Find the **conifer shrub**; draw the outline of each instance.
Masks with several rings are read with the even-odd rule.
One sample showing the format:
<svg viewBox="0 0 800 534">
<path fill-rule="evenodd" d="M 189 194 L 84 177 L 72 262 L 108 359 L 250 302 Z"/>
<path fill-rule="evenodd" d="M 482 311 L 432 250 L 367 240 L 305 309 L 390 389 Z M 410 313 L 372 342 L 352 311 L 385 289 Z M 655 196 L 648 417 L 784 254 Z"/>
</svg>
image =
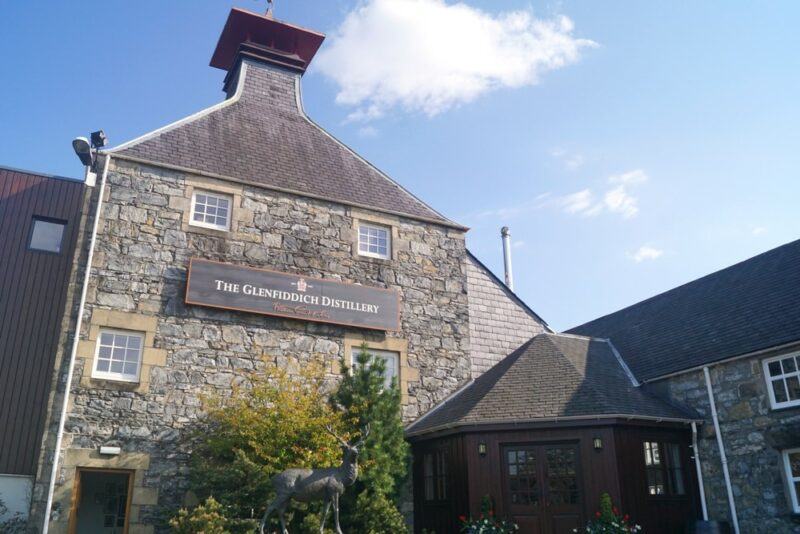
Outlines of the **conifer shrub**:
<svg viewBox="0 0 800 534">
<path fill-rule="evenodd" d="M 353 486 L 347 490 L 341 500 L 342 518 L 342 528 L 354 532 L 404 532 L 408 530 L 398 508 L 401 490 L 408 476 L 410 457 L 409 444 L 405 441 L 401 412 L 401 393 L 395 378 L 390 388 L 384 386 L 385 361 L 379 358 L 373 358 L 363 345 L 352 369 L 342 364 L 342 380 L 338 388 L 330 397 L 330 403 L 336 410 L 344 412 L 344 426 L 351 435 L 355 435 L 369 423 L 370 433 L 359 454 L 359 478 Z"/>
</svg>

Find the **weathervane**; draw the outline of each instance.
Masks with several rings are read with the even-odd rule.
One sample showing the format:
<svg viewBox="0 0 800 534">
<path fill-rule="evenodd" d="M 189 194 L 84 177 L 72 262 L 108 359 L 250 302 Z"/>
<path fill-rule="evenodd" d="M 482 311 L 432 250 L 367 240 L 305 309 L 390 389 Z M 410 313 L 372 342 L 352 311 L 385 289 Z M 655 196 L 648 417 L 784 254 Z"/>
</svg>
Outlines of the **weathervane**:
<svg viewBox="0 0 800 534">
<path fill-rule="evenodd" d="M 274 0 L 267 0 L 267 8 L 266 15 L 268 16 L 272 16 L 274 8 Z"/>
</svg>

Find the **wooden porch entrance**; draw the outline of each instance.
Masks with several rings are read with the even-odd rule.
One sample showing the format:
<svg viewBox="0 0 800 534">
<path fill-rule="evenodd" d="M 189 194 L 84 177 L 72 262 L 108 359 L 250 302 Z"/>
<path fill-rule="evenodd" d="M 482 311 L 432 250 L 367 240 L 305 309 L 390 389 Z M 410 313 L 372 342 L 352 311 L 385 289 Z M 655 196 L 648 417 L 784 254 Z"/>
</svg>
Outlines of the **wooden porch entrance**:
<svg viewBox="0 0 800 534">
<path fill-rule="evenodd" d="M 540 534 L 561 534 L 571 533 L 583 523 L 581 515 L 582 508 L 579 479 L 579 451 L 577 444 L 515 444 L 502 447 L 503 479 L 503 496 L 505 508 L 519 526 L 521 533 Z"/>
</svg>

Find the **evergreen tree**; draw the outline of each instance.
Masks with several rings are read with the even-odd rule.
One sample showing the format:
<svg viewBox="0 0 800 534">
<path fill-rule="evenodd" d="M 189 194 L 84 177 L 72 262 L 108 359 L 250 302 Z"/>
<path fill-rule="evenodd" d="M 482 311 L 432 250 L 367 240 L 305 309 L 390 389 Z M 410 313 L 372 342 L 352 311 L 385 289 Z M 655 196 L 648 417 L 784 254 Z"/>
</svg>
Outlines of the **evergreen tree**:
<svg viewBox="0 0 800 534">
<path fill-rule="evenodd" d="M 385 514 L 388 531 L 396 531 L 397 520 L 400 516 L 397 506 L 400 492 L 408 474 L 409 447 L 405 440 L 401 414 L 401 397 L 396 378 L 388 389 L 384 384 L 385 362 L 380 358 L 374 358 L 366 351 L 366 345 L 362 345 L 362 351 L 357 355 L 355 368 L 349 369 L 343 362 L 342 367 L 343 379 L 337 391 L 332 394 L 330 401 L 334 406 L 345 411 L 345 427 L 354 438 L 366 425 L 370 424 L 370 433 L 359 454 L 359 477 L 356 483 L 345 492 L 341 502 L 342 522 L 350 531 L 361 532 L 379 531 L 379 526 L 374 523 L 379 518 L 366 516 L 358 513 L 358 500 L 363 508 L 365 501 L 387 503 L 393 510 Z"/>
</svg>

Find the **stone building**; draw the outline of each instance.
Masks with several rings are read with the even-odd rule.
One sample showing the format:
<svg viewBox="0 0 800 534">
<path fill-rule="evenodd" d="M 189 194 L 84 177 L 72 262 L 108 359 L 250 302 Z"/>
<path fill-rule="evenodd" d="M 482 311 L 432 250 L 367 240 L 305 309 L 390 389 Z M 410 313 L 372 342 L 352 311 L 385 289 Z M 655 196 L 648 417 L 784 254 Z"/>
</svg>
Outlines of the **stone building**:
<svg viewBox="0 0 800 534">
<path fill-rule="evenodd" d="M 99 155 L 99 186 L 89 190 L 100 207 L 93 250 L 76 351 L 71 355 L 67 343 L 59 354 L 58 380 L 62 384 L 75 357 L 63 430 L 58 429 L 63 390 L 53 400 L 34 496 L 32 522 L 44 521 L 50 483 L 53 491 L 48 527 L 51 532 L 80 532 L 104 521 L 134 533 L 153 532 L 162 510 L 182 506 L 187 494 L 188 453 L 178 443 L 201 413 L 203 394 L 226 394 L 247 375 L 273 366 L 293 372 L 309 362 L 321 362 L 335 382 L 342 359 L 349 361 L 362 342 L 383 359 L 402 390 L 403 417 L 410 422 L 470 380 L 475 366 L 470 356 L 470 318 L 507 310 L 515 319 L 505 324 L 475 320 L 482 337 L 499 339 L 505 348 L 546 328 L 543 322 L 465 250 L 465 228 L 436 212 L 319 127 L 304 113 L 300 96 L 300 78 L 323 39 L 322 35 L 234 8 L 224 28 L 210 64 L 227 71 L 224 102 Z M 109 485 L 102 504 L 84 498 Z M 502 355 L 490 351 L 481 354 L 482 367 Z M 119 512 L 103 515 L 101 505 L 114 502 Z M 53 478 L 52 457 L 58 442 L 58 464 Z M 478 300 L 471 313 L 469 285 Z M 207 287 L 199 287 L 205 275 L 214 278 Z M 94 224 L 94 212 L 89 212 L 86 225 Z"/>
<path fill-rule="evenodd" d="M 800 532 L 800 305 L 800 241 L 795 241 L 573 329 L 572 333 L 608 338 L 613 342 L 645 390 L 678 406 L 690 407 L 703 418 L 698 447 L 704 494 L 709 517 L 737 525 L 741 533 L 769 532 L 781 533 Z"/>
<path fill-rule="evenodd" d="M 96 183 L 76 184 L 66 214 L 46 216 L 71 220 L 61 257 L 38 258 L 58 264 L 59 297 L 46 318 L 53 327 L 27 359 L 0 343 L 1 369 L 35 369 L 37 374 L 0 374 L 1 395 L 21 402 L 0 407 L 0 417 L 19 423 L 28 412 L 37 421 L 3 436 L 0 462 L 0 483 L 22 472 L 33 485 L 31 526 L 53 532 L 80 532 L 107 525 L 131 534 L 155 532 L 162 523 L 162 510 L 174 510 L 188 500 L 188 455 L 182 439 L 201 415 L 204 394 L 226 394 L 252 374 L 278 368 L 293 373 L 310 362 L 321 363 L 331 384 L 362 343 L 385 363 L 401 389 L 403 415 L 414 450 L 414 530 L 434 526 L 439 534 L 455 531 L 457 515 L 478 512 L 484 494 L 528 532 L 567 533 L 590 518 L 605 491 L 651 532 L 677 532 L 699 517 L 727 520 L 741 532 L 792 532 L 798 529 L 800 478 L 800 283 L 800 240 L 559 335 L 465 248 L 466 228 L 434 210 L 315 124 L 303 111 L 299 81 L 322 42 L 323 35 L 234 8 L 222 32 L 210 65 L 226 71 L 223 102 L 98 155 Z M 3 233 L 25 243 L 38 213 L 26 213 L 26 225 L 3 225 Z M 0 273 L 5 281 L 54 272 L 55 266 L 29 272 L 6 262 Z M 7 176 L 0 171 L 0 190 L 9 190 Z M 44 309 L 41 293 L 29 310 Z M 37 395 L 19 395 L 35 382 Z M 0 195 L 0 218 L 10 202 Z"/>
</svg>

